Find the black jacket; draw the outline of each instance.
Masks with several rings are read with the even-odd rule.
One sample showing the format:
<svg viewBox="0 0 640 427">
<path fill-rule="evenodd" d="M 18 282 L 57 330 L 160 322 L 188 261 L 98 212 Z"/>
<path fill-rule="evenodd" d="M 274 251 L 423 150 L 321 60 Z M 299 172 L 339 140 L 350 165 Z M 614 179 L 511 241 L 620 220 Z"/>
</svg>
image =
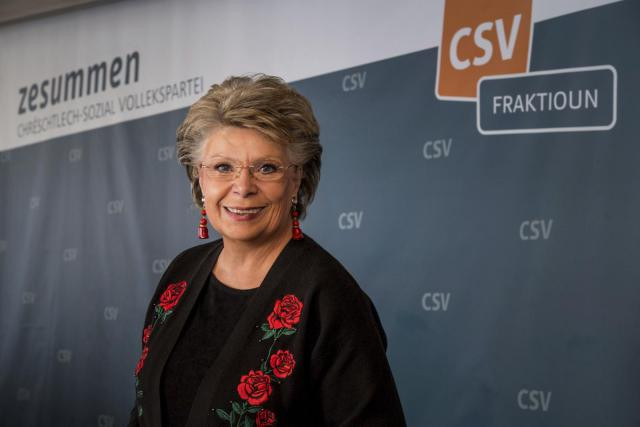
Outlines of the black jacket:
<svg viewBox="0 0 640 427">
<path fill-rule="evenodd" d="M 398 395 L 386 356 L 386 337 L 372 302 L 341 264 L 306 235 L 301 241 L 291 240 L 278 257 L 261 285 L 250 299 L 246 309 L 219 355 L 204 377 L 195 397 L 187 426 L 379 426 L 389 427 L 406 425 Z M 222 248 L 219 240 L 186 250 L 175 258 L 162 277 L 148 310 L 143 334 L 142 357 L 136 368 L 136 404 L 129 426 L 161 426 L 160 383 L 163 368 Z"/>
</svg>

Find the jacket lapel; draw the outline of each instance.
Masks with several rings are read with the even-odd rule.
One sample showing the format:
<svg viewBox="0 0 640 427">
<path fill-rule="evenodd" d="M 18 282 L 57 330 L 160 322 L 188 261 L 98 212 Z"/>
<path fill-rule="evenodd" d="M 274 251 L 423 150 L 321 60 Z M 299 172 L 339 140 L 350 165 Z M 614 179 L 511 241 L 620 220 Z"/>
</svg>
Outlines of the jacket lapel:
<svg viewBox="0 0 640 427">
<path fill-rule="evenodd" d="M 147 421 L 150 426 L 160 426 L 162 418 L 161 405 L 161 380 L 164 367 L 197 300 L 217 259 L 222 248 L 222 243 L 214 244 L 206 253 L 204 257 L 191 260 L 186 260 L 188 269 L 193 272 L 191 277 L 170 277 L 171 282 L 178 280 L 187 280 L 187 287 L 175 310 L 158 331 L 158 336 L 154 337 L 154 341 L 158 346 L 152 349 L 154 357 L 147 362 L 152 365 L 147 368 L 155 375 L 146 375 L 145 380 L 147 382 L 146 393 L 151 393 L 150 400 L 157 403 L 149 406 L 150 411 Z"/>
</svg>

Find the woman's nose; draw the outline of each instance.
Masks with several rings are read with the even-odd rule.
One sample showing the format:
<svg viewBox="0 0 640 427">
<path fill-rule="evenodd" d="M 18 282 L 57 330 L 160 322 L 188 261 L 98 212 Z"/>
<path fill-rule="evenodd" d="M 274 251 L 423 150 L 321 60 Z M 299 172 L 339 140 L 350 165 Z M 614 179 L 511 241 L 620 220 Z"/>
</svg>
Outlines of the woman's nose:
<svg viewBox="0 0 640 427">
<path fill-rule="evenodd" d="M 255 178 L 253 177 L 249 167 L 242 167 L 237 173 L 235 178 L 233 182 L 234 188 L 236 192 L 243 196 L 254 193 L 256 191 Z"/>
</svg>

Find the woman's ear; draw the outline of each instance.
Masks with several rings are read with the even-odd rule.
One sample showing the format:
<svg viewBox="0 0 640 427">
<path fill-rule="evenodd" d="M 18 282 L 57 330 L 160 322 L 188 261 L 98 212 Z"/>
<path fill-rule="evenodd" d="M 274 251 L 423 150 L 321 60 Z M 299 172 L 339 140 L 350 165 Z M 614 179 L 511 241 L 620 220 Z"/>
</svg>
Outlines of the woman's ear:
<svg viewBox="0 0 640 427">
<path fill-rule="evenodd" d="M 199 185 L 202 196 L 204 199 L 206 192 L 207 194 L 206 187 L 206 180 L 201 179 L 200 171 L 198 169 L 197 185 Z"/>
<path fill-rule="evenodd" d="M 294 182 L 295 194 L 297 195 L 300 189 L 302 178 L 303 173 L 302 172 L 302 166 L 299 166 L 295 168 Z"/>
</svg>

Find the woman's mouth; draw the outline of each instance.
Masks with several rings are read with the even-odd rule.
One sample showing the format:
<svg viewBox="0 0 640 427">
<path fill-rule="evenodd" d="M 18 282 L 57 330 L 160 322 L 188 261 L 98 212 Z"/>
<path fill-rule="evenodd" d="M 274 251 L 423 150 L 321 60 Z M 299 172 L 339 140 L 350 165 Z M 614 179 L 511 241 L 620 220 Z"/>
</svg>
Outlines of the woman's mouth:
<svg viewBox="0 0 640 427">
<path fill-rule="evenodd" d="M 241 208 L 225 206 L 224 209 L 228 213 L 230 217 L 236 220 L 245 221 L 251 220 L 257 217 L 264 207 Z"/>
</svg>

